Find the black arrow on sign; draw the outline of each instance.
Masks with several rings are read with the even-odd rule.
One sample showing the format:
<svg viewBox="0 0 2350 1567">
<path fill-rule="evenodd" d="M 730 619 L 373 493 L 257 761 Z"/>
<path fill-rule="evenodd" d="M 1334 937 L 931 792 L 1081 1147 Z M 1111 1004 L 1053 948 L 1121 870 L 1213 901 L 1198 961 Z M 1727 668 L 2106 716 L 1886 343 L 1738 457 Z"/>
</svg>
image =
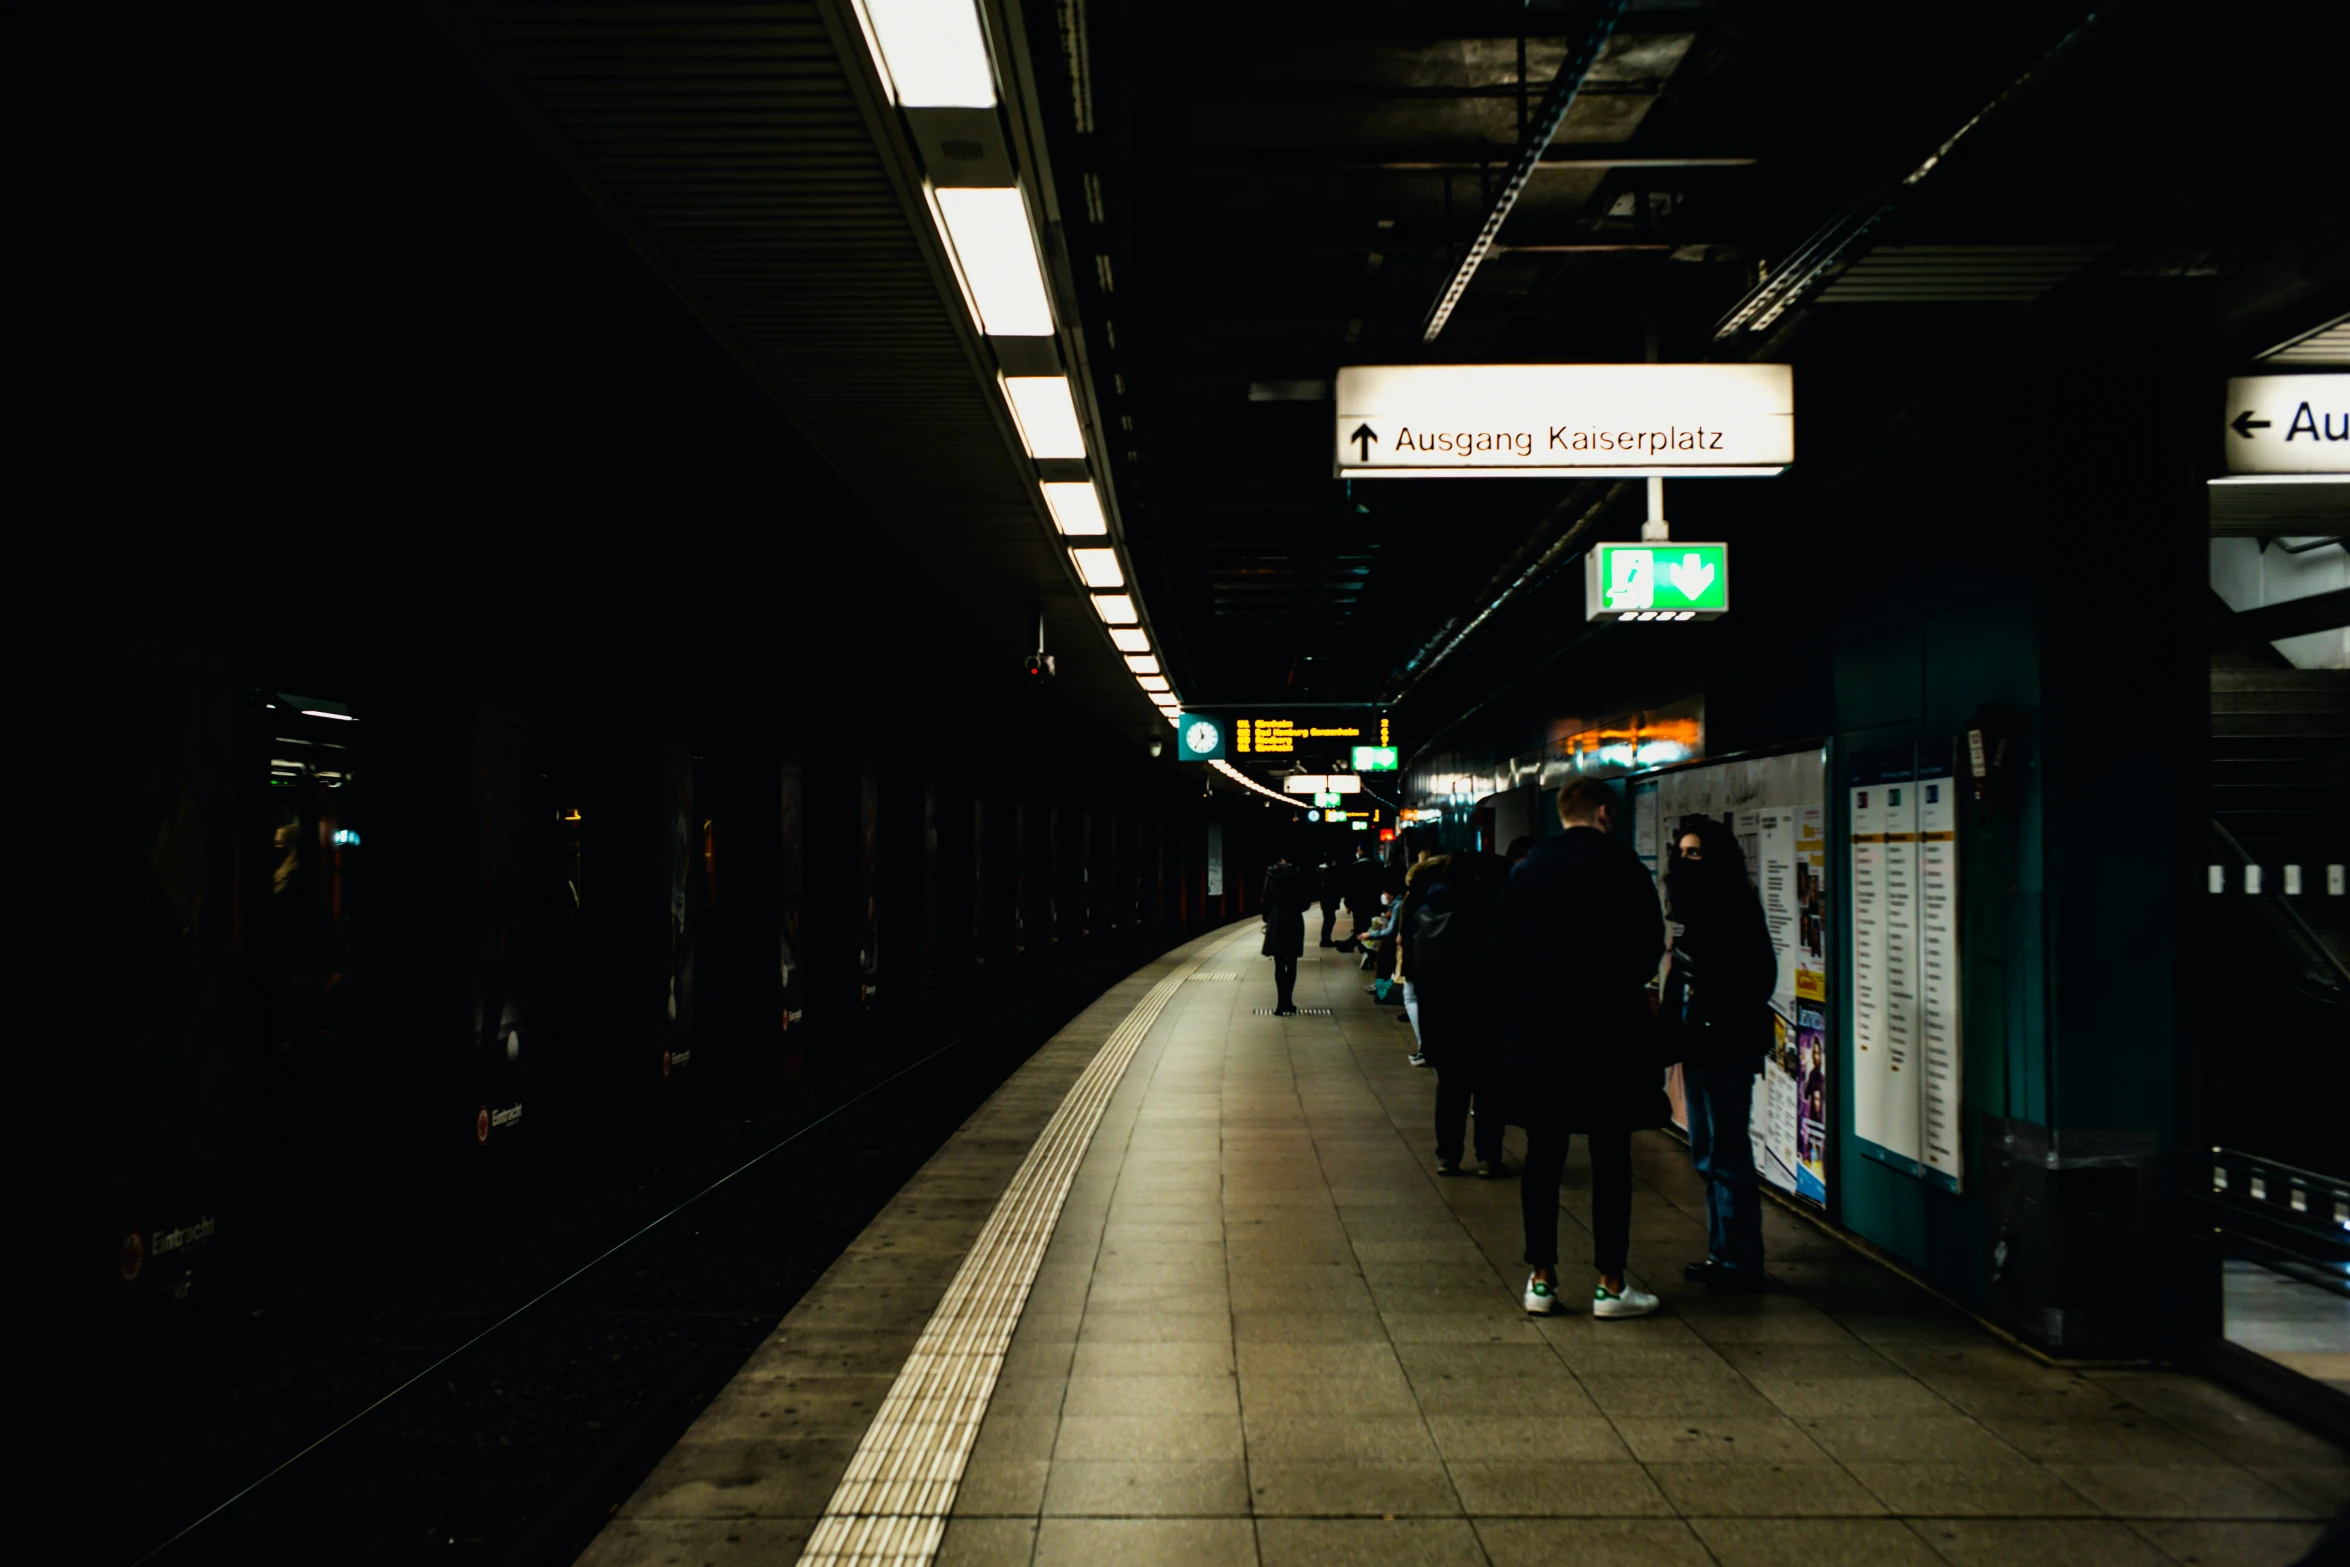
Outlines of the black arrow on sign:
<svg viewBox="0 0 2350 1567">
<path fill-rule="evenodd" d="M 2272 421 L 2253 419 L 2251 410 L 2244 410 L 2230 425 L 2242 438 L 2251 439 L 2253 430 L 2272 427 Z"/>
<path fill-rule="evenodd" d="M 1360 462 L 1367 463 L 1369 445 L 1379 439 L 1366 422 L 1358 427 L 1347 439 L 1358 444 Z"/>
</svg>

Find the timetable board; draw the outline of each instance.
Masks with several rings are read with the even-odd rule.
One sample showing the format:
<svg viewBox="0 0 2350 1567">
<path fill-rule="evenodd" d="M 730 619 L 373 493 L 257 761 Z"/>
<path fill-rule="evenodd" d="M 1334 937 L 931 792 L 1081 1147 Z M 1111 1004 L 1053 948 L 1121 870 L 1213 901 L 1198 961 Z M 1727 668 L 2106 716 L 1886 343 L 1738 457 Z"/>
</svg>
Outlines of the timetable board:
<svg viewBox="0 0 2350 1567">
<path fill-rule="evenodd" d="M 1865 1153 L 1956 1191 L 1962 1176 L 1961 1090 L 1963 1074 L 1958 937 L 1958 855 L 1954 779 L 1947 744 L 1870 750 L 1856 755 L 1848 795 L 1848 913 L 1852 952 L 1852 1125 Z"/>
</svg>

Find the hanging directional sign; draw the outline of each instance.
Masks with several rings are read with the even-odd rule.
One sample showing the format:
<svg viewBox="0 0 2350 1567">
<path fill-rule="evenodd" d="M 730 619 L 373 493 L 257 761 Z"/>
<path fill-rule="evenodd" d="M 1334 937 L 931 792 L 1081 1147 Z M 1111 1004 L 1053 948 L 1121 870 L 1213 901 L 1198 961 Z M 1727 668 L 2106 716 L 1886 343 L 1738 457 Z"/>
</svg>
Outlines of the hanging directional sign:
<svg viewBox="0 0 2350 1567">
<path fill-rule="evenodd" d="M 1630 364 L 1343 366 L 1336 381 L 1336 473 L 1343 478 L 1431 476 L 1471 477 L 1579 473 L 1744 476 L 1774 475 L 1793 460 L 1792 369 L 1785 364 Z"/>
<path fill-rule="evenodd" d="M 1586 557 L 1587 620 L 1597 621 L 1679 622 L 1717 618 L 1729 610 L 1729 575 L 1725 543 L 1652 542 L 1595 545 Z"/>
<path fill-rule="evenodd" d="M 1356 746 L 1352 748 L 1353 766 L 1357 772 L 1392 772 L 1398 769 L 1398 748 L 1390 745 Z"/>
<path fill-rule="evenodd" d="M 2243 474 L 2350 474 L 2350 373 L 2254 376 L 2230 379 L 2227 390 L 2225 451 L 2228 472 Z"/>
</svg>

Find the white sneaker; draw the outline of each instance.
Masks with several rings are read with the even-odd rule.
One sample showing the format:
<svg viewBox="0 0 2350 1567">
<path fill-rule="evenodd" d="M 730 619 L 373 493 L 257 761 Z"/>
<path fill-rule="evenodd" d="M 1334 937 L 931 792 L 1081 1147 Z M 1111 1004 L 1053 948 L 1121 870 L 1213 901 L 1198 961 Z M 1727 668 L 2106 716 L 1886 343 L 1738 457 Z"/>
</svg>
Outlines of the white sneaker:
<svg viewBox="0 0 2350 1567">
<path fill-rule="evenodd" d="M 1559 1306 L 1554 1284 L 1536 1274 L 1529 1277 L 1523 1298 L 1524 1310 L 1530 1315 L 1548 1315 L 1558 1313 Z"/>
<path fill-rule="evenodd" d="M 1591 1314 L 1597 1318 L 1631 1318 L 1645 1316 L 1657 1310 L 1660 1303 L 1658 1297 L 1641 1289 L 1627 1281 L 1622 1293 L 1609 1292 L 1603 1285 L 1595 1287 Z"/>
</svg>

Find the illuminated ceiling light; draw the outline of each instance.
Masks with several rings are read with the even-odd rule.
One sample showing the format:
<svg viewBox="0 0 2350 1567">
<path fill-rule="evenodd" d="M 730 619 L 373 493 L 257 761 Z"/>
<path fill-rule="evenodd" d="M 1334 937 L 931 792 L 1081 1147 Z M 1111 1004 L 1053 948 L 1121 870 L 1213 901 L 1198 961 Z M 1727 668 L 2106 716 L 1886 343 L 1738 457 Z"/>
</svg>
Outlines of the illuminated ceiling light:
<svg viewBox="0 0 2350 1567">
<path fill-rule="evenodd" d="M 1092 596 L 1092 604 L 1105 623 L 1114 626 L 1135 624 L 1139 619 L 1132 596 L 1124 594 L 1096 594 Z"/>
<path fill-rule="evenodd" d="M 1138 683 L 1146 692 L 1167 692 L 1172 689 L 1164 676 L 1138 676 Z"/>
<path fill-rule="evenodd" d="M 1083 435 L 1066 376 L 1003 377 L 1004 390 L 1029 455 L 1036 459 L 1082 459 L 1087 455 Z"/>
<path fill-rule="evenodd" d="M 1163 711 L 1171 713 L 1180 710 L 1181 706 L 1180 700 L 1171 694 L 1151 696 L 1152 702 Z"/>
<path fill-rule="evenodd" d="M 1150 646 L 1147 633 L 1139 629 L 1112 629 L 1109 634 L 1115 646 L 1122 652 L 1139 654 L 1148 652 Z"/>
<path fill-rule="evenodd" d="M 1091 589 L 1116 589 L 1126 586 L 1115 548 L 1074 548 L 1068 551 L 1082 580 Z"/>
<path fill-rule="evenodd" d="M 973 0 L 864 0 L 864 10 L 897 101 L 902 107 L 989 108 L 997 102 L 992 66 Z"/>
<path fill-rule="evenodd" d="M 1128 656 L 1125 662 L 1130 671 L 1138 675 L 1155 675 L 1161 673 L 1159 663 L 1155 657 L 1143 656 Z"/>
<path fill-rule="evenodd" d="M 1107 535 L 1108 529 L 1099 498 L 1090 480 L 1045 482 L 1039 486 L 1062 534 L 1073 537 Z"/>
<path fill-rule="evenodd" d="M 938 189 L 934 193 L 952 248 L 985 332 L 992 336 L 1050 336 L 1055 329 L 1043 272 L 1024 200 L 1016 187 Z"/>
</svg>

